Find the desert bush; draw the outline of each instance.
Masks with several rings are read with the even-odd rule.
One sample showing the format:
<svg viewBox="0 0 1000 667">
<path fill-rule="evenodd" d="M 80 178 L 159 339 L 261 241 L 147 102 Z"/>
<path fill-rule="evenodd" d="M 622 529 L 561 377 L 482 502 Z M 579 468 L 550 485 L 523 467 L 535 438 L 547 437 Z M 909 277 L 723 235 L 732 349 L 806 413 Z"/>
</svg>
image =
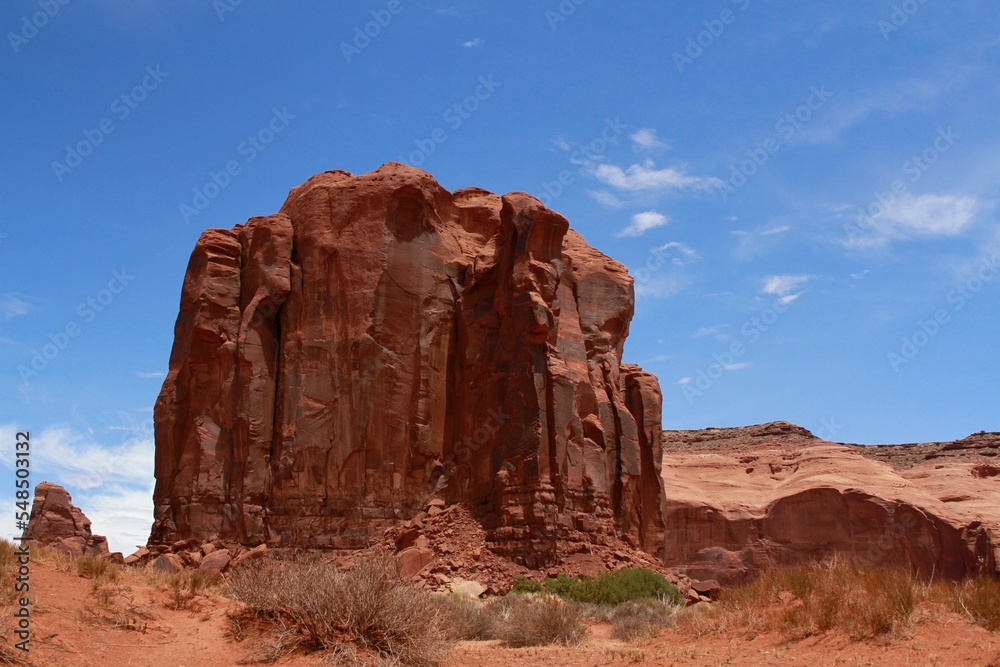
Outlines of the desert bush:
<svg viewBox="0 0 1000 667">
<path fill-rule="evenodd" d="M 472 641 L 477 640 L 488 640 L 496 638 L 498 624 L 506 619 L 500 605 L 494 601 L 482 602 L 454 596 L 446 598 L 440 598 L 448 626 L 448 634 L 452 639 Z M 501 600 L 504 598 L 496 598 L 493 600 Z"/>
<path fill-rule="evenodd" d="M 270 661 L 295 650 L 324 651 L 342 663 L 377 662 L 418 666 L 439 664 L 447 648 L 445 615 L 429 594 L 413 589 L 400 579 L 397 560 L 385 550 L 372 550 L 359 559 L 356 568 L 341 572 L 332 565 L 317 559 L 297 562 L 261 561 L 237 569 L 229 578 L 228 593 L 243 605 L 230 615 L 236 639 L 244 638 L 248 627 L 261 626 L 267 632 L 268 651 L 261 656 L 262 661 Z"/>
<path fill-rule="evenodd" d="M 509 646 L 520 647 L 556 644 L 571 645 L 579 643 L 586 637 L 587 629 L 584 622 L 585 610 L 579 604 L 550 595 L 518 596 L 509 612 L 507 620 L 499 624 L 498 638 L 503 639 Z"/>
<path fill-rule="evenodd" d="M 993 632 L 1000 631 L 1000 581 L 993 578 L 978 577 L 956 585 L 954 597 L 954 606 L 961 612 L 966 614 L 976 622 Z"/>
<path fill-rule="evenodd" d="M 116 579 L 118 575 L 118 570 L 116 566 L 107 559 L 96 555 L 89 555 L 78 558 L 75 562 L 77 573 L 80 577 L 112 581 Z"/>
<path fill-rule="evenodd" d="M 919 594 L 916 579 L 905 570 L 839 561 L 775 569 L 766 572 L 752 582 L 723 592 L 720 601 L 723 612 L 731 618 L 734 614 L 749 634 L 779 629 L 790 639 L 799 639 L 836 629 L 844 630 L 853 640 L 897 633 L 907 624 L 917 604 Z"/>
<path fill-rule="evenodd" d="M 675 624 L 678 614 L 682 607 L 672 602 L 652 599 L 631 601 L 620 604 L 612 610 L 609 619 L 612 625 L 612 636 L 617 639 L 628 641 L 655 636 L 662 629 Z"/>
<path fill-rule="evenodd" d="M 550 593 L 577 602 L 604 605 L 616 605 L 633 600 L 654 599 L 661 599 L 677 604 L 681 603 L 680 591 L 662 575 L 644 568 L 627 568 L 614 572 L 605 572 L 596 577 L 579 576 L 574 578 L 561 573 L 557 578 L 549 578 L 544 583 L 534 582 Z M 531 590 L 532 586 L 522 582 L 520 591 L 516 582 L 514 591 L 522 592 Z"/>
</svg>

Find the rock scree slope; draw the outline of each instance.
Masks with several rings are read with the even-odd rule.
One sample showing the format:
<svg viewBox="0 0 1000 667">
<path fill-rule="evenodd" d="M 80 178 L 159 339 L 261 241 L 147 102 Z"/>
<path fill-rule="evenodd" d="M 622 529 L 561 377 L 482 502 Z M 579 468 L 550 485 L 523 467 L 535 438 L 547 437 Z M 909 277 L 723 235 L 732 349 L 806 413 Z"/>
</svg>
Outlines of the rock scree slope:
<svg viewBox="0 0 1000 667">
<path fill-rule="evenodd" d="M 196 244 L 184 280 L 169 370 L 155 408 L 155 473 L 153 545 L 194 538 L 287 547 L 358 548 L 379 540 L 386 528 L 434 495 L 472 507 L 482 521 L 493 549 L 531 568 L 551 562 L 557 541 L 599 542 L 617 535 L 652 554 L 662 554 L 664 536 L 660 390 L 655 377 L 621 361 L 634 305 L 632 281 L 624 266 L 590 247 L 561 216 L 523 192 L 499 196 L 476 188 L 447 192 L 427 172 L 392 162 L 364 176 L 329 170 L 293 189 L 279 212 L 229 229 L 207 229 Z"/>
</svg>

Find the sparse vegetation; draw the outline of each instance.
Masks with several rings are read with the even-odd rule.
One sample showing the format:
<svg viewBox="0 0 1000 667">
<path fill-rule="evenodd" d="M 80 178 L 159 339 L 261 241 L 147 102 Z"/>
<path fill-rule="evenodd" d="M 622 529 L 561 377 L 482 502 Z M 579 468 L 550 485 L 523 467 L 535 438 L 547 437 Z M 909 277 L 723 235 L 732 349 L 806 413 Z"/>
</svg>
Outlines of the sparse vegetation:
<svg viewBox="0 0 1000 667">
<path fill-rule="evenodd" d="M 954 603 L 957 610 L 968 615 L 973 620 L 992 632 L 1000 631 L 1000 581 L 993 578 L 983 577 L 976 577 L 956 586 L 954 593 Z"/>
<path fill-rule="evenodd" d="M 13 597 L 14 593 L 12 584 L 16 569 L 16 547 L 13 542 L 6 539 L 0 538 L 0 602 L 4 602 Z"/>
<path fill-rule="evenodd" d="M 516 580 L 513 590 L 519 593 L 535 593 L 543 590 L 563 598 L 577 602 L 604 605 L 618 605 L 629 601 L 649 599 L 665 600 L 674 604 L 681 604 L 681 596 L 679 590 L 662 575 L 644 568 L 628 568 L 613 572 L 606 572 L 596 577 L 579 576 L 574 578 L 561 573 L 557 578 L 550 578 L 542 582 L 525 579 Z"/>
<path fill-rule="evenodd" d="M 470 641 L 495 639 L 498 635 L 498 627 L 505 620 L 505 611 L 500 603 L 505 598 L 495 598 L 487 602 L 483 602 L 453 596 L 441 600 L 448 622 L 449 634 L 453 639 Z"/>
<path fill-rule="evenodd" d="M 587 628 L 584 621 L 586 611 L 581 605 L 550 595 L 540 595 L 531 597 L 523 596 L 515 601 L 506 621 L 499 625 L 498 637 L 513 647 L 522 647 L 554 644 L 573 645 L 583 640 L 587 634 Z"/>
<path fill-rule="evenodd" d="M 612 636 L 617 639 L 630 641 L 652 637 L 661 630 L 676 624 L 677 617 L 682 607 L 672 602 L 648 599 L 646 600 L 625 602 L 613 609 L 610 615 L 610 619 L 612 626 Z"/>
<path fill-rule="evenodd" d="M 77 573 L 80 577 L 102 580 L 114 581 L 118 575 L 118 568 L 106 558 L 96 555 L 89 555 L 78 558 L 75 562 Z"/>
<path fill-rule="evenodd" d="M 149 610 L 136 603 L 130 587 L 118 580 L 110 581 L 95 577 L 92 601 L 84 605 L 79 614 L 80 620 L 89 625 L 96 625 L 138 632 L 145 634 L 153 617 Z"/>
<path fill-rule="evenodd" d="M 908 624 L 920 596 L 918 583 L 913 576 L 903 570 L 838 561 L 769 570 L 754 581 L 724 592 L 721 598 L 718 613 L 697 618 L 694 623 L 707 623 L 721 629 L 740 627 L 752 636 L 762 632 L 779 631 L 792 641 L 839 628 L 855 640 L 900 633 Z"/>
<path fill-rule="evenodd" d="M 237 639 L 247 638 L 250 628 L 265 630 L 267 644 L 254 651 L 260 662 L 269 662 L 296 650 L 325 651 L 340 664 L 394 664 L 419 666 L 439 664 L 447 648 L 446 620 L 441 608 L 430 595 L 408 586 L 400 579 L 397 560 L 386 551 L 375 549 L 358 559 L 358 565 L 353 570 L 341 571 L 321 560 L 290 562 L 262 561 L 237 570 L 229 580 L 229 592 L 243 607 L 231 614 L 232 634 Z"/>
<path fill-rule="evenodd" d="M 198 595 L 202 593 L 213 584 L 213 578 L 200 570 L 185 570 L 180 572 L 169 575 L 167 579 L 167 585 L 171 594 L 171 603 L 174 609 L 186 609 Z"/>
</svg>

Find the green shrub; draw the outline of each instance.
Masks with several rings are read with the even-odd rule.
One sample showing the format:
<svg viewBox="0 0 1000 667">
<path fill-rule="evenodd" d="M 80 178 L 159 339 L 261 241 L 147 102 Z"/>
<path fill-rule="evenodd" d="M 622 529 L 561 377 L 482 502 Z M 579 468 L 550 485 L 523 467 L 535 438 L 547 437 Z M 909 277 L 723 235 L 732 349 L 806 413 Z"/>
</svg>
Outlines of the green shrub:
<svg viewBox="0 0 1000 667">
<path fill-rule="evenodd" d="M 662 575 L 644 568 L 627 568 L 614 572 L 605 572 L 595 578 L 583 576 L 572 578 L 562 574 L 555 578 L 549 578 L 543 584 L 545 591 L 564 598 L 579 602 L 606 605 L 616 605 L 633 600 L 658 599 L 680 605 L 682 600 L 679 590 Z"/>
<path fill-rule="evenodd" d="M 529 579 L 523 576 L 518 576 L 515 580 L 512 588 L 512 592 L 517 593 L 537 593 L 542 591 L 543 587 L 542 583 L 535 580 Z"/>
</svg>

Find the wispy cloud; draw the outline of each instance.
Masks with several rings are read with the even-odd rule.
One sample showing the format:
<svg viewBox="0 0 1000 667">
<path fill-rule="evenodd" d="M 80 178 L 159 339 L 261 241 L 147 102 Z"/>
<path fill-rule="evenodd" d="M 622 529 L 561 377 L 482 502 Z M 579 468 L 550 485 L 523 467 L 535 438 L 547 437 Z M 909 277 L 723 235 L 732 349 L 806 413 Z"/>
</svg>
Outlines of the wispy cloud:
<svg viewBox="0 0 1000 667">
<path fill-rule="evenodd" d="M 677 384 L 681 385 L 685 385 L 690 384 L 693 380 L 695 378 L 688 376 L 680 378 L 677 382 Z"/>
<path fill-rule="evenodd" d="M 5 293 L 0 296 L 0 315 L 5 320 L 10 320 L 28 313 L 33 309 L 33 306 L 10 293 Z"/>
<path fill-rule="evenodd" d="M 593 199 L 606 208 L 620 208 L 628 204 L 606 190 L 600 190 L 598 191 L 590 191 L 589 194 Z"/>
<path fill-rule="evenodd" d="M 163 372 L 138 372 L 137 375 L 139 378 L 150 379 L 164 378 L 167 374 Z"/>
<path fill-rule="evenodd" d="M 691 337 L 698 338 L 710 336 L 720 339 L 725 339 L 730 336 L 724 331 L 732 326 L 728 324 L 722 324 L 706 327 L 697 328 L 693 333 Z"/>
<path fill-rule="evenodd" d="M 734 257 L 741 260 L 750 259 L 761 254 L 781 241 L 781 236 L 792 229 L 787 225 L 772 225 L 754 230 L 731 230 L 731 234 L 736 240 L 736 245 L 733 251 Z"/>
<path fill-rule="evenodd" d="M 655 129 L 649 128 L 641 128 L 629 136 L 635 149 L 643 151 L 656 151 L 669 149 L 670 145 L 659 138 Z"/>
<path fill-rule="evenodd" d="M 675 295 L 680 292 L 683 285 L 683 281 L 679 275 L 657 275 L 643 281 L 636 281 L 634 288 L 637 297 L 650 297 L 656 299 L 664 299 Z"/>
<path fill-rule="evenodd" d="M 466 48 L 475 48 L 480 46 L 484 43 L 482 39 L 478 37 L 464 42 L 463 41 L 462 46 Z"/>
<path fill-rule="evenodd" d="M 643 164 L 634 164 L 626 168 L 609 164 L 598 164 L 594 169 L 594 176 L 602 182 L 616 189 L 628 192 L 675 192 L 689 190 L 712 190 L 723 186 L 722 181 L 714 177 L 693 176 L 679 169 L 671 168 L 658 169 L 650 159 Z"/>
<path fill-rule="evenodd" d="M 806 292 L 801 288 L 813 277 L 808 275 L 797 275 L 783 274 L 781 275 L 773 275 L 766 278 L 762 290 L 764 294 L 773 295 L 780 297 L 781 302 L 785 304 L 793 302 Z"/>
<path fill-rule="evenodd" d="M 845 131 L 873 117 L 891 117 L 923 107 L 955 86 L 960 78 L 956 73 L 942 70 L 934 76 L 856 92 L 852 98 L 846 95 L 836 106 L 823 115 L 822 120 L 817 119 L 802 128 L 796 135 L 795 140 L 810 143 L 828 143 L 837 141 Z"/>
<path fill-rule="evenodd" d="M 752 366 L 752 362 L 739 362 L 737 363 L 727 364 L 723 365 L 724 370 L 732 372 L 737 371 L 744 370 Z"/>
<path fill-rule="evenodd" d="M 651 229 L 669 224 L 670 219 L 666 216 L 654 210 L 650 210 L 632 215 L 631 223 L 618 233 L 617 237 L 636 237 L 640 236 Z"/>
<path fill-rule="evenodd" d="M 673 241 L 651 249 L 651 253 L 658 256 L 666 255 L 670 257 L 670 262 L 676 266 L 684 266 L 696 262 L 702 258 L 693 248 L 681 242 Z"/>
<path fill-rule="evenodd" d="M 974 196 L 954 194 L 937 195 L 933 194 L 919 195 L 905 193 L 891 200 L 880 214 L 866 219 L 867 227 L 862 233 L 850 236 L 844 243 L 850 247 L 870 248 L 883 246 L 894 241 L 909 241 L 958 236 L 970 230 L 980 212 L 993 206 L 991 202 L 985 202 Z"/>
</svg>

